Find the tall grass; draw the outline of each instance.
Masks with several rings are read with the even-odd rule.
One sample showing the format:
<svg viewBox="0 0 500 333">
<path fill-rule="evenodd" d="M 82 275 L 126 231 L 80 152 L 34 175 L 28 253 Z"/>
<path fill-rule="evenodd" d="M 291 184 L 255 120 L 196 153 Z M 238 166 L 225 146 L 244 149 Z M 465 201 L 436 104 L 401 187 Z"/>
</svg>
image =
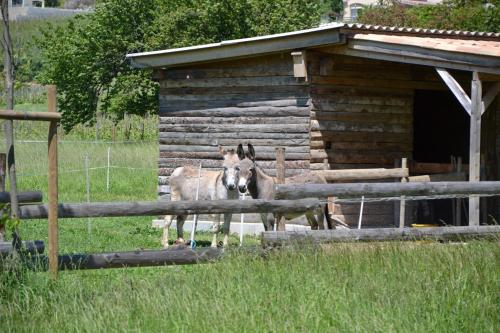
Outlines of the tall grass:
<svg viewBox="0 0 500 333">
<path fill-rule="evenodd" d="M 50 282 L 44 273 L 30 273 L 9 297 L 0 302 L 0 316 L 3 331 L 80 332 L 284 332 L 497 332 L 499 328 L 498 299 L 498 262 L 499 250 L 498 243 L 475 242 L 464 245 L 427 244 L 423 243 L 411 246 L 405 244 L 343 245 L 333 247 L 329 252 L 310 249 L 273 253 L 266 257 L 238 252 L 228 253 L 220 263 L 186 267 L 163 267 L 113 270 L 64 272 L 58 281 Z"/>
</svg>

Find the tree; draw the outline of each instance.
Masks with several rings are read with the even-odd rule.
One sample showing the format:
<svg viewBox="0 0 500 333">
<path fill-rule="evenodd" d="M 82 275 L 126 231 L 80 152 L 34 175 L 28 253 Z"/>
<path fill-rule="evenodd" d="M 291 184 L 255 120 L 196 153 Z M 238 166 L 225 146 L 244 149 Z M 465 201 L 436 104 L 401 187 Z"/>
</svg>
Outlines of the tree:
<svg viewBox="0 0 500 333">
<path fill-rule="evenodd" d="M 447 0 L 440 4 L 425 6 L 418 6 L 409 8 L 404 6 L 397 0 L 383 0 L 379 6 L 370 7 L 364 10 L 359 19 L 361 23 L 391 26 L 408 26 L 424 28 L 430 28 L 450 30 L 485 31 L 500 32 L 500 0 Z"/>
<path fill-rule="evenodd" d="M 70 20 L 66 25 L 52 28 L 46 32 L 39 42 L 44 58 L 43 69 L 38 77 L 43 83 L 56 84 L 59 92 L 58 101 L 59 108 L 63 115 L 62 123 L 67 132 L 78 123 L 93 123 L 97 111 L 114 115 L 118 118 L 126 112 L 140 114 L 156 112 L 158 85 L 150 80 L 150 70 L 133 70 L 125 60 L 126 53 L 179 47 L 295 30 L 318 26 L 322 12 L 324 0 L 277 0 L 273 1 L 255 0 L 151 0 L 147 1 L 125 0 L 98 1 L 95 11 L 85 16 L 80 16 Z"/>
</svg>

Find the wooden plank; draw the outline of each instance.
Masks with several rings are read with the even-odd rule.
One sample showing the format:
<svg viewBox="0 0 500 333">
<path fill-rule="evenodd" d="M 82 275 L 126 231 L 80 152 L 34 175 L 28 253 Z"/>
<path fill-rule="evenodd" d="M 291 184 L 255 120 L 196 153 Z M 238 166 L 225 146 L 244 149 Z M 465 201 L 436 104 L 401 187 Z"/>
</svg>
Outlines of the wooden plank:
<svg viewBox="0 0 500 333">
<path fill-rule="evenodd" d="M 159 167 L 162 168 L 177 167 L 181 166 L 190 165 L 198 166 L 201 164 L 203 168 L 221 168 L 222 164 L 220 159 L 216 160 L 204 159 L 195 159 L 173 158 L 159 158 Z M 286 161 L 285 165 L 287 169 L 309 169 L 309 160 L 296 160 L 294 161 Z M 267 169 L 275 168 L 275 163 L 274 158 L 270 161 L 259 161 L 258 165 L 262 168 Z M 256 159 L 260 159 L 258 154 Z"/>
<path fill-rule="evenodd" d="M 473 76 L 471 91 L 470 133 L 469 166 L 469 178 L 470 182 L 476 182 L 480 181 L 480 152 L 481 130 L 481 115 L 483 111 L 482 96 L 482 84 L 478 77 L 478 73 L 474 71 Z M 475 226 L 479 225 L 479 198 L 475 196 L 469 196 L 469 226 Z"/>
<path fill-rule="evenodd" d="M 355 101 L 359 99 L 361 104 L 392 105 L 391 101 L 398 101 L 396 105 L 400 105 L 402 99 L 406 102 L 402 105 L 410 105 L 407 103 L 412 103 L 413 91 L 409 90 L 398 90 L 400 89 L 382 87 L 373 85 L 364 87 L 329 85 L 312 85 L 310 89 L 310 93 L 314 98 L 318 97 L 338 99 L 342 97 L 351 99 L 346 102 L 356 104 Z M 382 98 L 387 98 L 387 104 L 380 102 Z M 363 102 L 363 98 L 369 98 Z"/>
<path fill-rule="evenodd" d="M 399 158 L 405 153 L 401 152 L 373 151 L 368 150 L 366 151 L 326 151 L 326 154 L 318 150 L 311 150 L 310 155 L 311 162 L 319 162 L 327 159 L 328 162 L 333 163 L 344 163 L 348 164 L 351 163 L 355 164 L 357 163 L 390 164 L 394 159 Z"/>
<path fill-rule="evenodd" d="M 394 106 L 362 104 L 340 103 L 334 100 L 313 100 L 312 111 L 321 111 L 331 113 L 343 112 L 346 113 L 356 113 L 365 115 L 370 113 L 370 116 L 376 116 L 379 114 L 386 114 L 393 115 L 393 117 L 397 117 L 401 115 L 412 115 L 412 107 L 408 106 Z"/>
<path fill-rule="evenodd" d="M 286 177 L 297 175 L 303 173 L 310 172 L 309 166 L 308 168 L 306 168 L 286 169 L 285 174 L 286 172 Z M 169 176 L 173 172 L 175 168 L 159 168 L 158 173 L 159 176 Z M 276 172 L 275 168 L 262 168 L 263 171 L 268 175 L 274 177 L 276 176 Z M 220 166 L 217 168 L 204 168 L 205 170 L 209 170 L 220 171 Z"/>
<path fill-rule="evenodd" d="M 291 98 L 295 97 L 300 98 L 307 98 L 309 94 L 308 86 L 302 85 L 279 85 L 277 86 L 265 85 L 259 86 L 234 86 L 229 89 L 221 89 L 218 87 L 192 87 L 170 88 L 160 87 L 160 96 L 169 95 L 218 95 L 224 98 L 224 96 L 229 97 L 237 95 L 243 97 L 250 93 L 250 95 L 259 94 L 263 98 L 268 99 L 268 96 L 282 96 L 280 97 L 272 97 L 269 99 L 284 98 L 283 96 L 287 96 Z"/>
<path fill-rule="evenodd" d="M 372 169 L 385 168 L 389 168 L 393 167 L 393 164 L 368 163 L 327 163 L 321 162 L 323 163 L 318 163 L 310 162 L 310 170 L 332 170 L 355 169 Z"/>
<path fill-rule="evenodd" d="M 162 152 L 213 152 L 218 153 L 220 158 L 219 146 L 197 145 L 159 145 L 159 151 Z M 297 146 L 295 147 L 288 147 L 286 152 L 297 153 L 309 153 L 309 146 Z M 260 152 L 271 153 L 275 154 L 275 146 L 268 146 L 254 145 L 254 148 Z M 235 141 L 233 140 L 232 144 L 234 145 Z M 231 146 L 227 146 L 226 148 L 231 148 Z"/>
<path fill-rule="evenodd" d="M 236 200 L 182 201 L 162 202 L 164 201 L 150 202 L 97 202 L 78 204 L 58 204 L 58 213 L 60 218 L 103 217 L 138 216 L 175 215 L 207 214 L 240 213 L 270 213 L 303 212 L 316 208 L 320 203 L 318 199 L 304 199 L 300 200 Z M 21 207 L 21 217 L 24 219 L 36 219 L 47 218 L 48 212 L 48 205 L 27 205 Z"/>
<path fill-rule="evenodd" d="M 364 183 L 342 184 L 315 184 L 295 185 L 291 184 L 281 185 L 275 185 L 276 198 L 286 198 L 288 199 L 313 197 L 326 198 L 334 196 L 339 198 L 358 197 L 381 197 L 407 195 L 407 196 L 454 195 L 496 195 L 500 194 L 500 181 L 483 181 L 481 182 L 433 182 L 411 183 Z"/>
<path fill-rule="evenodd" d="M 293 76 L 293 70 L 290 61 L 282 61 L 269 64 L 256 64 L 239 67 L 203 68 L 183 69 L 172 68 L 164 71 L 164 79 L 199 79 L 222 78 L 232 78 L 260 76 Z"/>
<path fill-rule="evenodd" d="M 177 248 L 161 250 L 140 250 L 124 252 L 118 252 L 91 254 L 69 254 L 59 256 L 59 270 L 102 269 L 132 267 L 156 266 L 177 265 L 196 264 L 212 262 L 220 258 L 223 252 L 220 248 L 205 248 L 193 249 L 183 246 Z M 38 260 L 43 261 L 43 257 Z"/>
<path fill-rule="evenodd" d="M 459 102 L 469 115 L 471 114 L 471 100 L 467 94 L 460 85 L 446 69 L 442 68 L 435 67 L 436 71 L 457 99 Z"/>
<path fill-rule="evenodd" d="M 292 116 L 297 117 L 308 117 L 310 109 L 309 107 L 295 106 L 285 106 L 281 107 L 269 106 L 259 106 L 237 107 L 223 107 L 211 108 L 206 106 L 207 105 L 197 108 L 190 106 L 183 109 L 166 108 L 160 107 L 160 116 L 191 117 L 239 117 L 243 116 L 264 117 L 288 117 Z"/>
<path fill-rule="evenodd" d="M 293 106 L 298 107 L 310 106 L 310 98 L 307 96 L 290 95 L 283 98 L 278 98 L 275 96 L 271 96 L 274 98 L 265 98 L 260 94 L 247 94 L 241 95 L 233 95 L 181 95 L 161 95 L 159 99 L 160 103 L 160 107 L 172 108 L 176 106 L 180 109 L 185 109 L 189 108 L 193 109 L 197 108 L 201 108 L 205 109 L 210 108 L 214 108 L 214 104 L 218 107 L 289 107 Z"/>
<path fill-rule="evenodd" d="M 388 124 L 384 123 L 364 124 L 353 123 L 349 122 L 333 121 L 326 121 L 310 120 L 311 131 L 322 131 L 326 130 L 333 131 L 342 131 L 355 132 L 359 131 L 364 132 L 379 132 L 383 133 L 387 132 L 398 133 L 411 133 L 412 130 L 412 126 L 405 124 Z M 288 127 L 292 125 L 284 125 Z"/>
<path fill-rule="evenodd" d="M 358 180 L 377 179 L 400 178 L 408 176 L 408 168 L 399 168 L 389 169 L 379 168 L 377 169 L 358 169 L 336 170 L 332 170 L 316 171 L 321 174 L 329 181 L 337 181 Z"/>
<path fill-rule="evenodd" d="M 231 132 L 236 134 L 235 137 L 238 135 L 234 132 L 243 131 L 253 131 L 263 133 L 309 133 L 309 128 L 308 124 L 282 124 L 284 125 L 276 124 L 250 124 L 246 125 L 242 124 L 231 125 L 227 124 L 211 124 L 206 124 L 160 124 L 159 127 L 160 132 L 181 132 L 216 133 L 224 133 Z"/>
<path fill-rule="evenodd" d="M 263 246 L 273 246 L 299 242 L 312 243 L 345 242 L 372 241 L 410 241 L 423 240 L 446 241 L 461 241 L 473 239 L 497 239 L 500 232 L 500 226 L 452 227 L 414 228 L 406 228 L 402 229 L 396 228 L 351 229 L 319 230 L 289 231 L 264 232 L 262 235 L 262 242 Z"/>
<path fill-rule="evenodd" d="M 45 121 L 61 121 L 61 114 L 54 112 L 46 112 L 24 111 L 0 110 L 0 119 L 17 120 Z"/>
<path fill-rule="evenodd" d="M 206 159 L 204 158 L 212 159 L 216 159 L 220 157 L 220 153 L 216 152 L 180 152 L 164 151 L 160 151 L 160 158 L 175 158 L 198 159 Z M 289 160 L 306 160 L 310 158 L 309 152 L 297 153 L 291 152 L 287 152 L 286 155 Z M 259 151 L 259 159 L 264 160 L 270 160 L 275 158 L 275 154 L 270 152 L 263 152 Z"/>
<path fill-rule="evenodd" d="M 276 175 L 277 175 L 276 179 L 276 183 L 279 184 L 284 184 L 285 182 L 285 148 L 281 147 L 277 147 L 276 150 Z M 276 230 L 284 231 L 285 229 L 285 219 L 283 215 L 279 214 L 277 214 L 275 224 L 276 222 Z"/>
<path fill-rule="evenodd" d="M 6 154 L 4 153 L 0 153 L 0 190 L 1 192 L 5 192 L 6 180 Z M 5 225 L 2 223 L 0 223 L 0 241 L 3 241 L 5 238 Z M 9 200 L 10 202 L 10 198 L 9 196 Z"/>
<path fill-rule="evenodd" d="M 351 150 L 355 151 L 360 150 L 377 150 L 381 151 L 404 152 L 410 152 L 414 149 L 411 143 L 385 142 L 370 141 L 368 142 L 333 142 L 327 141 L 326 145 L 324 141 L 311 141 L 311 148 L 313 148 L 313 144 L 317 145 L 320 144 L 318 148 L 321 152 L 325 151 L 325 153 L 328 151 Z M 325 145 L 330 148 L 325 149 Z"/>
<path fill-rule="evenodd" d="M 308 99 L 300 98 L 294 102 L 296 103 L 281 101 L 272 102 L 270 101 L 252 101 L 247 99 L 244 101 L 224 100 L 196 101 L 184 101 L 160 99 L 159 104 L 160 111 L 163 113 L 168 112 L 172 112 L 196 110 L 208 110 L 224 108 L 237 108 L 234 110 L 245 108 L 257 107 L 266 108 L 272 108 L 276 107 L 278 108 L 287 107 L 290 109 L 303 107 L 307 107 L 309 102 Z"/>
</svg>

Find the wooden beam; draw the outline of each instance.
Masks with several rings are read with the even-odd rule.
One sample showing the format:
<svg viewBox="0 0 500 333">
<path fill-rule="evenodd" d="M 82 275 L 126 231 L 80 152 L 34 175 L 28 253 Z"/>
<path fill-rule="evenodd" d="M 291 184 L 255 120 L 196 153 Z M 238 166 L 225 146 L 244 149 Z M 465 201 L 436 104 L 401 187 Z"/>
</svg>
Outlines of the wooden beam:
<svg viewBox="0 0 500 333">
<path fill-rule="evenodd" d="M 484 95 L 482 99 L 483 101 L 483 109 L 480 114 L 483 114 L 493 101 L 500 91 L 500 82 L 496 82 L 493 86 L 491 86 L 487 92 Z"/>
<path fill-rule="evenodd" d="M 481 130 L 481 115 L 483 110 L 482 97 L 482 85 L 477 72 L 473 72 L 473 77 L 471 85 L 471 106 L 470 129 L 469 166 L 469 182 L 480 182 L 480 152 Z M 475 196 L 469 196 L 469 225 L 473 225 L 475 226 L 479 225 L 479 197 Z"/>
<path fill-rule="evenodd" d="M 345 198 L 359 198 L 363 195 L 370 198 L 377 197 L 386 197 L 406 195 L 407 196 L 432 196 L 437 195 L 442 196 L 467 195 L 471 194 L 480 195 L 500 195 L 500 181 L 484 181 L 482 182 L 433 182 L 411 183 L 366 183 L 312 184 L 295 184 L 275 185 L 276 198 L 281 199 L 314 198 L 326 198 L 330 197 Z"/>
<path fill-rule="evenodd" d="M 463 107 L 470 116 L 471 112 L 471 100 L 467 94 L 460 85 L 446 69 L 442 68 L 435 67 L 436 71 Z"/>
<path fill-rule="evenodd" d="M 58 163 L 57 146 L 58 142 L 57 135 L 57 120 L 53 119 L 49 124 L 48 139 L 48 195 L 49 199 L 48 210 L 48 238 L 49 244 L 48 248 L 49 256 L 49 269 L 52 278 L 57 278 L 58 272 L 58 213 L 57 209 L 58 203 Z M 56 86 L 52 85 L 47 87 L 48 107 L 48 113 L 60 115 L 56 112 Z"/>
<path fill-rule="evenodd" d="M 491 226 L 445 227 L 421 228 L 384 228 L 362 229 L 309 230 L 295 231 L 264 232 L 262 235 L 262 242 L 263 246 L 272 246 L 297 243 L 306 243 L 310 244 L 338 242 L 381 241 L 408 241 L 423 240 L 446 241 L 461 241 L 469 239 L 490 239 L 497 240 L 500 234 L 500 226 L 496 225 Z"/>
<path fill-rule="evenodd" d="M 372 169 L 354 169 L 332 170 L 319 170 L 314 172 L 318 173 L 325 177 L 329 181 L 337 181 L 360 180 L 371 180 L 380 179 L 399 178 L 408 177 L 409 173 L 408 168 L 396 168 L 392 169 L 378 168 Z"/>
<path fill-rule="evenodd" d="M 0 119 L 17 120 L 45 121 L 60 121 L 61 117 L 61 114 L 53 112 L 46 112 L 22 111 L 4 110 L 0 110 Z"/>
<path fill-rule="evenodd" d="M 283 147 L 277 147 L 276 150 L 276 175 L 277 175 L 276 179 L 278 184 L 285 184 L 285 148 Z M 280 231 L 284 231 L 285 229 L 285 219 L 283 215 L 281 214 L 276 214 L 276 230 Z"/>
<path fill-rule="evenodd" d="M 88 254 L 75 254 L 59 255 L 58 260 L 59 264 L 58 269 L 63 270 L 88 269 L 115 268 L 153 266 L 178 265 L 206 263 L 219 259 L 223 253 L 222 249 L 216 248 L 207 248 L 193 249 L 182 246 L 161 250 L 149 250 Z M 46 269 L 46 258 L 35 258 L 35 262 L 42 263 L 37 267 L 41 266 Z"/>
<path fill-rule="evenodd" d="M 320 205 L 320 200 L 312 198 L 297 200 L 224 200 L 202 201 L 180 201 L 172 202 L 168 201 L 146 202 L 97 202 L 78 204 L 58 204 L 58 217 L 63 218 L 100 217 L 141 216 L 170 215 L 216 214 L 231 213 L 275 213 L 302 212 L 314 209 Z M 48 214 L 48 205 L 27 205 L 20 208 L 20 214 L 22 219 L 36 219 L 47 218 Z"/>
</svg>

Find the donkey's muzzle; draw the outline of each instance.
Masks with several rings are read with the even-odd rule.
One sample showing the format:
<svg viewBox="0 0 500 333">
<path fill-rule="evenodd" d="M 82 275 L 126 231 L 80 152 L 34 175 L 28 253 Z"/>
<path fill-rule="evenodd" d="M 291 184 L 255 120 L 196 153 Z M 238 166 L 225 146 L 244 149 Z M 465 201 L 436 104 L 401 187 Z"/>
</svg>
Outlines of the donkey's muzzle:
<svg viewBox="0 0 500 333">
<path fill-rule="evenodd" d="M 235 190 L 236 188 L 237 187 L 233 184 L 228 184 L 228 187 L 227 185 L 228 190 Z"/>
<path fill-rule="evenodd" d="M 240 185 L 239 187 L 238 185 L 238 188 L 241 194 L 242 193 L 246 193 L 247 189 L 248 188 L 244 185 Z"/>
</svg>

